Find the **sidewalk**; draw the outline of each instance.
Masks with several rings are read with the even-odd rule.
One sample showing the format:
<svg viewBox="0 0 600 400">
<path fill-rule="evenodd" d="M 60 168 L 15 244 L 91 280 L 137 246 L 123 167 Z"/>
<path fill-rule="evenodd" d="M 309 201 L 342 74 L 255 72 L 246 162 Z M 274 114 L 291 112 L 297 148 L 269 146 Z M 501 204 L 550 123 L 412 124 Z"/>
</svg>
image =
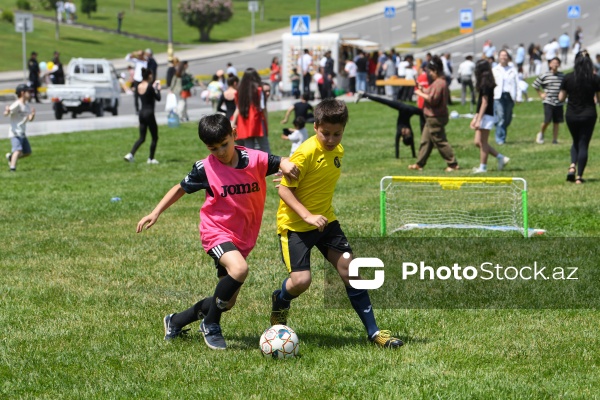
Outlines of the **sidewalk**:
<svg viewBox="0 0 600 400">
<path fill-rule="evenodd" d="M 121 128 L 137 128 L 139 124 L 138 114 L 111 116 L 107 115 L 101 118 L 94 117 L 86 118 L 82 117 L 75 119 L 65 119 L 58 121 L 32 121 L 27 124 L 27 136 L 30 137 L 47 135 L 88 131 L 107 130 Z M 269 101 L 267 106 L 268 112 L 282 111 L 287 109 L 299 100 L 292 98 L 286 98 L 279 101 Z M 201 116 L 213 113 L 210 105 L 187 109 L 191 119 L 190 123 L 197 123 Z M 159 103 L 156 108 L 157 110 L 155 114 L 158 125 L 167 125 L 167 119 L 168 115 L 164 110 L 164 104 Z M 0 124 L 0 139 L 7 139 L 10 124 Z M 337 98 L 347 102 L 355 102 L 355 96 L 348 96 L 344 95 Z M 276 126 L 272 132 L 280 132 L 280 126 Z"/>
<path fill-rule="evenodd" d="M 184 59 L 190 61 L 224 56 L 245 51 L 248 51 L 280 42 L 281 35 L 290 31 L 290 27 L 287 27 L 276 30 L 254 35 L 254 40 L 251 36 L 234 40 L 225 44 L 221 43 L 200 45 L 196 48 L 178 51 L 176 54 L 179 59 Z M 335 28 L 356 21 L 357 18 L 365 19 L 383 14 L 384 6 L 393 6 L 397 8 L 406 6 L 408 0 L 390 0 L 385 2 L 380 1 L 362 7 L 323 17 L 320 18 L 320 27 L 321 31 Z M 23 71 L 11 71 L 7 72 L 0 72 L 0 82 L 22 81 L 23 75 Z M 127 68 L 128 63 L 124 58 L 124 54 L 123 58 L 111 60 L 114 66 L 118 70 L 123 70 Z M 168 54 L 166 53 L 158 53 L 154 55 L 156 60 L 160 66 L 166 66 Z M 314 25 L 313 31 L 316 31 L 316 21 L 314 20 L 310 23 Z M 416 0 L 422 2 L 427 0 Z M 112 31 L 115 35 L 118 32 Z"/>
</svg>

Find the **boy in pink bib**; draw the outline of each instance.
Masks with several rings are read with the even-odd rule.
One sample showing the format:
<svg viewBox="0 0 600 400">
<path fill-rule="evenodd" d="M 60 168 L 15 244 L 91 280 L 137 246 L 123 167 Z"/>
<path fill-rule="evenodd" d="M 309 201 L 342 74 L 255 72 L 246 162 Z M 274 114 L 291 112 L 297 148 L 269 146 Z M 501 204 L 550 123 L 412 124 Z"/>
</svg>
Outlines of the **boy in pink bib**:
<svg viewBox="0 0 600 400">
<path fill-rule="evenodd" d="M 206 190 L 206 197 L 200 211 L 200 235 L 204 250 L 214 259 L 219 281 L 212 297 L 207 297 L 183 312 L 171 314 L 164 316 L 165 340 L 171 340 L 186 332 L 181 328 L 202 318 L 200 329 L 206 343 L 211 349 L 222 350 L 226 348 L 220 325 L 221 314 L 234 306 L 238 293 L 248 274 L 246 258 L 255 245 L 261 224 L 266 194 L 266 176 L 280 171 L 291 180 L 298 179 L 299 169 L 287 159 L 235 145 L 236 133 L 227 118 L 219 114 L 204 116 L 199 122 L 198 135 L 211 153 L 207 158 L 196 162 L 186 177 L 179 183 L 169 190 L 153 211 L 138 222 L 136 233 L 155 224 L 161 213 L 187 193 L 191 194 L 202 189 Z"/>
</svg>

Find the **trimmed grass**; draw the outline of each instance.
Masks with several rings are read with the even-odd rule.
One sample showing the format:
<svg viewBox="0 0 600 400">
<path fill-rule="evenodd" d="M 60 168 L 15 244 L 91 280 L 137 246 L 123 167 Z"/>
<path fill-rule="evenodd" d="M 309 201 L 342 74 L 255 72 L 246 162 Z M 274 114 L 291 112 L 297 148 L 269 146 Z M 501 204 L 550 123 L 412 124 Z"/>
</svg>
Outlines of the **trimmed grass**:
<svg viewBox="0 0 600 400">
<path fill-rule="evenodd" d="M 37 20 L 34 24 L 34 32 L 27 35 L 28 52 L 35 47 L 40 55 L 40 60 L 50 60 L 55 49 L 61 51 L 62 61 L 67 62 L 72 57 L 101 57 L 110 59 L 123 57 L 132 50 L 150 47 L 156 52 L 166 52 L 166 44 L 160 44 L 97 31 L 93 32 L 71 27 L 66 24 L 60 26 L 61 41 L 55 41 L 55 24 Z M 98 3 L 98 13 L 92 13 L 92 18 L 88 19 L 87 15 L 79 13 L 78 21 L 82 23 L 117 30 L 117 14 L 121 11 L 125 12 L 122 31 L 165 40 L 168 40 L 168 26 L 167 3 L 163 0 L 148 0 L 135 2 L 135 10 L 131 12 L 130 3 L 117 0 L 104 0 Z M 275 0 L 264 0 L 264 20 L 260 21 L 260 13 L 255 13 L 255 34 L 261 33 L 289 26 L 290 15 L 309 14 L 316 23 L 316 3 L 290 2 Z M 229 21 L 215 26 L 211 32 L 211 42 L 225 42 L 251 35 L 251 21 L 252 15 L 248 10 L 248 1 L 234 1 L 234 15 Z M 19 70 L 22 66 L 21 34 L 14 33 L 14 24 L 0 20 L 0 48 L 3 59 L 0 71 Z M 173 1 L 173 41 L 180 44 L 177 48 L 200 45 L 198 29 L 186 26 L 178 14 L 177 1 Z M 321 17 L 368 4 L 376 0 L 329 0 L 321 2 Z M 34 13 L 52 17 L 56 16 L 54 11 L 34 10 Z M 1 0 L 0 8 L 9 8 L 15 4 L 6 0 Z"/>
<path fill-rule="evenodd" d="M 55 50 L 60 51 L 62 63 L 66 66 L 71 58 L 79 57 L 88 58 L 122 58 L 133 50 L 141 48 L 157 48 L 155 42 L 130 38 L 113 34 L 81 29 L 66 25 L 60 26 L 60 41 L 55 41 L 55 25 L 41 20 L 34 20 L 34 32 L 27 34 L 26 43 L 27 60 L 32 50 L 38 52 L 38 61 L 51 61 Z M 0 66 L 0 71 L 7 71 L 22 70 L 23 66 L 22 40 L 21 34 L 14 31 L 14 25 L 4 22 L 0 22 L 0 53 L 6 56 Z"/>
<path fill-rule="evenodd" d="M 0 249 L 0 322 L 4 328 L 0 349 L 0 397 L 13 398 L 283 398 L 329 399 L 334 398 L 595 398 L 600 392 L 600 345 L 597 333 L 600 317 L 597 310 L 430 310 L 376 309 L 380 327 L 390 329 L 407 343 L 394 353 L 369 346 L 354 311 L 324 309 L 323 288 L 325 264 L 316 252 L 312 287 L 293 306 L 289 322 L 301 338 L 301 358 L 282 362 L 261 358 L 258 347 L 259 334 L 267 327 L 271 293 L 285 276 L 275 233 L 276 191 L 270 185 L 259 243 L 248 259 L 251 271 L 234 310 L 223 316 L 223 328 L 230 347 L 225 353 L 208 350 L 194 325 L 188 337 L 169 343 L 163 341 L 162 316 L 183 309 L 212 292 L 217 279 L 211 259 L 203 253 L 197 236 L 198 213 L 204 194 L 186 196 L 162 215 L 156 226 L 140 235 L 135 234 L 136 221 L 152 210 L 166 191 L 184 177 L 195 161 L 208 155 L 196 135 L 195 124 L 184 124 L 178 130 L 161 126 L 157 156 L 161 165 L 146 165 L 147 143 L 141 148 L 134 165 L 121 161 L 137 136 L 136 128 L 32 137 L 33 156 L 20 162 L 16 174 L 0 169 L 0 234 L 3 243 Z M 501 174 L 490 168 L 489 176 L 519 176 L 528 180 L 531 225 L 546 229 L 551 237 L 600 237 L 598 189 L 600 180 L 599 141 L 592 141 L 585 185 L 578 186 L 564 182 L 569 160 L 570 135 L 562 125 L 558 145 L 535 145 L 534 139 L 543 115 L 540 101 L 518 105 L 503 151 L 512 161 Z M 407 170 L 409 149 L 403 145 L 399 161 L 393 155 L 396 112 L 368 101 L 349 105 L 350 117 L 343 143 L 346 150 L 342 175 L 336 191 L 335 208 L 348 238 L 378 236 L 378 182 L 382 175 L 414 174 Z M 468 119 L 451 119 L 447 131 L 465 175 L 479 161 Z M 275 154 L 288 154 L 289 144 L 279 139 L 281 112 L 270 114 L 271 145 Z M 434 152 L 423 175 L 443 175 L 444 161 Z M 478 254 L 476 248 L 464 248 L 465 256 Z M 2 140 L 0 146 L 8 151 L 10 141 Z M 451 107 L 466 114 L 467 107 Z"/>
<path fill-rule="evenodd" d="M 487 21 L 480 19 L 475 19 L 475 29 L 478 30 L 492 24 L 496 23 L 523 12 L 548 2 L 550 0 L 525 0 L 518 4 L 488 15 Z M 418 42 L 415 46 L 409 42 L 403 43 L 396 46 L 398 48 L 405 49 L 409 49 L 417 47 L 422 48 L 432 46 L 462 35 L 459 28 L 453 28 L 442 32 L 422 38 L 418 38 Z"/>
</svg>

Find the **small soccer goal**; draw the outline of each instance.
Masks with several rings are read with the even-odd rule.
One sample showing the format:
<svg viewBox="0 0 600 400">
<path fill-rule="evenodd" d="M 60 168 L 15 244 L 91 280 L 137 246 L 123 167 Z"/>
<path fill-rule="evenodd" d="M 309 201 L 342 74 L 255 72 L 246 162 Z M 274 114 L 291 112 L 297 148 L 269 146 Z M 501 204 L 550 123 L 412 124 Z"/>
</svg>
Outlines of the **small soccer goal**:
<svg viewBox="0 0 600 400">
<path fill-rule="evenodd" d="M 527 208 L 527 184 L 524 178 L 484 177 L 426 177 L 404 176 L 384 176 L 380 182 L 380 209 L 381 235 L 385 236 L 402 230 L 419 229 L 481 229 L 497 231 L 518 231 L 525 237 L 542 234 L 545 230 L 529 228 Z"/>
</svg>

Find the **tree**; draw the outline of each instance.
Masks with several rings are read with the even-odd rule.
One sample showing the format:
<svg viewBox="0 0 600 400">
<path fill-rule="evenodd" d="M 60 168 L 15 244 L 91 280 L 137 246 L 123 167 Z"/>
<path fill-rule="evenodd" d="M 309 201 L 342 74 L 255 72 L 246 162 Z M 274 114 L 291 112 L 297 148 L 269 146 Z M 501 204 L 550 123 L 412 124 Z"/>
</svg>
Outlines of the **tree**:
<svg viewBox="0 0 600 400">
<path fill-rule="evenodd" d="M 58 0 L 39 0 L 40 5 L 41 5 L 44 10 L 56 10 L 56 4 Z"/>
<path fill-rule="evenodd" d="M 96 12 L 97 10 L 97 4 L 96 0 L 81 0 L 81 9 L 82 13 L 86 13 L 89 19 L 90 17 L 91 19 L 91 12 Z"/>
<path fill-rule="evenodd" d="M 184 0 L 179 3 L 179 14 L 186 24 L 199 30 L 201 43 L 210 41 L 210 32 L 215 25 L 228 21 L 233 16 L 233 6 L 231 0 Z"/>
</svg>

